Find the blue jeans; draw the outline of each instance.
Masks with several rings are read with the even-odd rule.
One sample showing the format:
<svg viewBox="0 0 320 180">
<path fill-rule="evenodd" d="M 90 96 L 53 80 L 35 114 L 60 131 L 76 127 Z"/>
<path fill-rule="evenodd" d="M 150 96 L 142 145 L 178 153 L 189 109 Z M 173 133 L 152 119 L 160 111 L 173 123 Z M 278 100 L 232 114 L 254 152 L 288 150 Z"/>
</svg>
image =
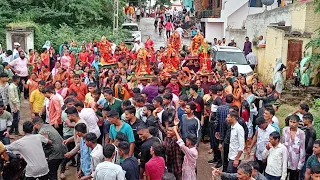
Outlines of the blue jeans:
<svg viewBox="0 0 320 180">
<path fill-rule="evenodd" d="M 268 180 L 280 180 L 281 178 L 281 176 L 272 176 L 266 173 L 265 176 Z"/>
<path fill-rule="evenodd" d="M 10 143 L 10 138 L 8 137 L 0 137 L 0 141 L 5 145 L 11 144 Z"/>
</svg>

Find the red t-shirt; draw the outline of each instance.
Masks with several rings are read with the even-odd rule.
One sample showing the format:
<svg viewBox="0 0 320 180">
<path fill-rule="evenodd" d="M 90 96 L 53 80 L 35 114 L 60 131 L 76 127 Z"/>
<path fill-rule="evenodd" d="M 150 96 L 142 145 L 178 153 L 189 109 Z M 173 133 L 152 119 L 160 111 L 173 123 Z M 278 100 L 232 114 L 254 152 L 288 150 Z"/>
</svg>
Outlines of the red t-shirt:
<svg viewBox="0 0 320 180">
<path fill-rule="evenodd" d="M 164 175 L 165 167 L 165 162 L 163 158 L 164 157 L 161 157 L 157 156 L 152 158 L 146 163 L 145 168 L 145 170 L 146 176 L 150 176 L 150 179 L 153 180 L 162 180 L 162 176 Z"/>
<path fill-rule="evenodd" d="M 77 99 L 83 102 L 84 102 L 85 98 L 85 96 L 88 92 L 86 84 L 85 84 L 81 82 L 80 86 L 79 86 L 75 84 L 71 84 L 70 88 L 69 89 L 69 93 L 74 92 L 78 93 L 77 94 Z"/>
<path fill-rule="evenodd" d="M 172 89 L 172 93 L 173 93 L 178 96 L 179 96 L 179 89 L 180 89 L 178 84 L 173 85 L 170 83 L 165 87 L 170 87 Z"/>
</svg>

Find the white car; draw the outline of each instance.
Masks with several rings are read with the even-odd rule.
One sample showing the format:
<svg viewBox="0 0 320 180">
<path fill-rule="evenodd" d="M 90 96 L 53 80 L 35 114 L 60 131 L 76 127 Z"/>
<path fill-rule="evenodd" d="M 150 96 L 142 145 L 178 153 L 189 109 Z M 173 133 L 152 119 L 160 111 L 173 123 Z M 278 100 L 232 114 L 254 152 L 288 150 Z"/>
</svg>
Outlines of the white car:
<svg viewBox="0 0 320 180">
<path fill-rule="evenodd" d="M 224 60 L 226 61 L 227 69 L 229 69 L 233 66 L 235 65 L 238 67 L 238 71 L 241 75 L 242 74 L 246 75 L 247 79 L 251 76 L 253 75 L 253 71 L 245 57 L 243 51 L 236 47 L 222 46 L 213 45 L 212 48 L 213 53 L 212 54 L 212 61 L 214 64 L 219 60 Z"/>
<path fill-rule="evenodd" d="M 138 25 L 139 24 L 133 23 L 123 23 L 122 25 L 122 29 L 124 29 L 128 30 L 131 34 L 131 38 L 125 41 L 129 42 L 133 42 L 136 39 L 140 40 L 141 43 L 141 31 Z"/>
</svg>

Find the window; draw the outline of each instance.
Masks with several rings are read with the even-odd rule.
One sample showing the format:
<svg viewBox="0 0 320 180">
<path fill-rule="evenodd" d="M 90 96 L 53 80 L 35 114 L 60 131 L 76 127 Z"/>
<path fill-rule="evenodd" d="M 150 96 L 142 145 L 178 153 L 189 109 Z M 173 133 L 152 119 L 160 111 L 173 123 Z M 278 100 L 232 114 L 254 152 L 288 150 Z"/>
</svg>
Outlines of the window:
<svg viewBox="0 0 320 180">
<path fill-rule="evenodd" d="M 223 0 L 217 0 L 217 8 L 220 8 L 221 6 L 221 1 Z"/>
<path fill-rule="evenodd" d="M 263 7 L 262 0 L 250 0 L 249 3 L 250 1 L 249 6 L 250 7 Z"/>
</svg>

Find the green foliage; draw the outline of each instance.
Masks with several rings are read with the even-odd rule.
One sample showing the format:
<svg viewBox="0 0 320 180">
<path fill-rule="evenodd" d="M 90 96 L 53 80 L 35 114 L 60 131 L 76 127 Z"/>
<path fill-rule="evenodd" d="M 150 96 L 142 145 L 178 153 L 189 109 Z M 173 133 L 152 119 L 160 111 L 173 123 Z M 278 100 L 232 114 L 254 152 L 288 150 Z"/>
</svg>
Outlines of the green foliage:
<svg viewBox="0 0 320 180">
<path fill-rule="evenodd" d="M 317 30 L 318 35 L 317 37 L 313 39 L 308 43 L 307 44 L 305 48 L 306 50 L 310 48 L 320 48 L 320 26 Z M 315 12 L 320 13 L 320 0 L 314 0 L 315 6 L 316 6 L 315 8 Z M 311 59 L 312 61 L 316 60 L 320 60 L 320 54 L 312 54 Z"/>
<path fill-rule="evenodd" d="M 312 106 L 315 110 L 320 111 L 320 98 L 316 98 L 318 99 L 314 99 Z"/>
<path fill-rule="evenodd" d="M 77 40 L 81 42 L 84 40 L 87 41 L 94 39 L 100 39 L 102 35 L 106 35 L 110 39 L 117 41 L 120 41 L 116 39 L 128 36 L 125 32 L 119 31 L 113 36 L 111 35 L 113 22 L 114 0 L 108 0 L 41 0 L 0 0 L 0 43 L 5 44 L 5 31 L 6 27 L 35 27 L 35 48 L 40 49 L 46 40 L 50 40 L 54 45 L 60 44 L 65 41 L 69 41 L 73 39 Z M 119 24 L 121 25 L 124 19 L 124 15 L 122 9 L 127 1 L 119 0 Z"/>
<path fill-rule="evenodd" d="M 160 5 L 161 9 L 164 5 L 171 6 L 172 5 L 171 0 L 156 0 L 155 6 Z"/>
</svg>

